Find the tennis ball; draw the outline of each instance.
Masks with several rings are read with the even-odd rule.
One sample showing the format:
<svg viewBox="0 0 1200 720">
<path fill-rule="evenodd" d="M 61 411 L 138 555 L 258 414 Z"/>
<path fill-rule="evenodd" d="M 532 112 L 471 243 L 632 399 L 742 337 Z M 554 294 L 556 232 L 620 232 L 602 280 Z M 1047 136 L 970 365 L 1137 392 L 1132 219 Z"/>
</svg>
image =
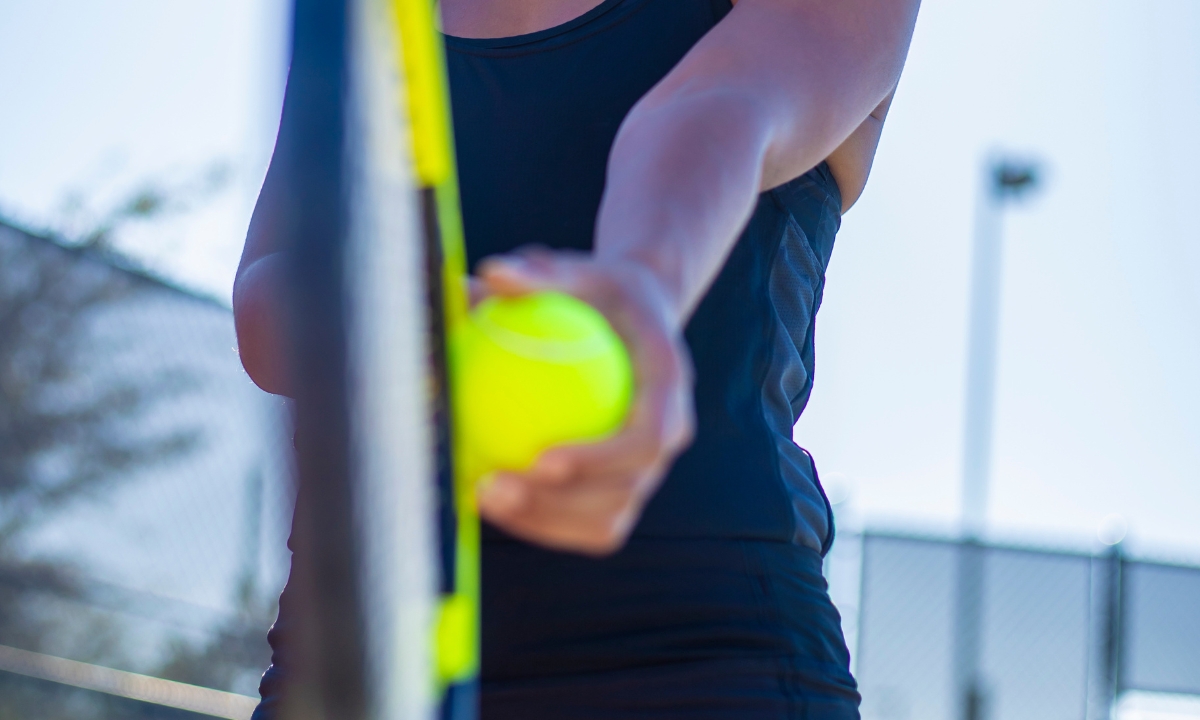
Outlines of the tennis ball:
<svg viewBox="0 0 1200 720">
<path fill-rule="evenodd" d="M 469 473 L 477 477 L 492 470 L 527 470 L 544 450 L 560 444 L 594 442 L 618 431 L 627 414 L 633 392 L 633 373 L 626 347 L 602 315 L 587 303 L 559 292 L 541 292 L 517 297 L 491 297 L 479 304 L 455 337 L 455 423 L 462 442 Z"/>
</svg>

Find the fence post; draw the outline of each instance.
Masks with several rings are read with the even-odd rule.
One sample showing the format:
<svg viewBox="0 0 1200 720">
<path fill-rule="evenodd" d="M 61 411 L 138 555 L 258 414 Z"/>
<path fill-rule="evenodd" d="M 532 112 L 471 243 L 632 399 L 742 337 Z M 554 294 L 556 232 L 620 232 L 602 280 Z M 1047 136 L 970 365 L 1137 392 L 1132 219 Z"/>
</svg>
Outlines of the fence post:
<svg viewBox="0 0 1200 720">
<path fill-rule="evenodd" d="M 962 720 L 987 720 L 987 694 L 980 667 L 983 617 L 984 573 L 985 546 L 976 538 L 968 538 L 957 543 L 957 566 L 955 608 L 954 656 L 956 703 L 959 710 L 958 717 Z"/>
<path fill-rule="evenodd" d="M 1120 669 L 1122 649 L 1123 577 L 1124 561 L 1121 542 L 1111 547 L 1105 557 L 1104 610 L 1102 618 L 1104 633 L 1102 675 L 1102 716 L 1108 720 L 1115 720 L 1117 699 L 1120 691 Z"/>
</svg>

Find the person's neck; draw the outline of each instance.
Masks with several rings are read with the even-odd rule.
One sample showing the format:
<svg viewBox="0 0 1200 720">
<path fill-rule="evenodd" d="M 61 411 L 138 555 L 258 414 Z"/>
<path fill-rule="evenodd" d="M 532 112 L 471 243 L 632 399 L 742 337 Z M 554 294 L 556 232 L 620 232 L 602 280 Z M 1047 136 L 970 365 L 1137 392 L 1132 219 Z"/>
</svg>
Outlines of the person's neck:
<svg viewBox="0 0 1200 720">
<path fill-rule="evenodd" d="M 541 31 L 573 20 L 599 5 L 605 0 L 439 0 L 442 18 L 443 30 L 447 35 L 468 38 L 493 38 L 517 36 Z"/>
</svg>

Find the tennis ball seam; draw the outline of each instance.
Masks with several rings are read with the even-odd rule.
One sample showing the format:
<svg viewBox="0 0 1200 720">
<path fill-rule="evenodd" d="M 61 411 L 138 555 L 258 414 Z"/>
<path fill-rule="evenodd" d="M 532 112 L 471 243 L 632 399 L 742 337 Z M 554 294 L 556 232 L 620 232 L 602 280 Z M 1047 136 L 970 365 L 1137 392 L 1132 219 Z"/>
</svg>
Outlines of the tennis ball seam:
<svg viewBox="0 0 1200 720">
<path fill-rule="evenodd" d="M 606 352 L 616 338 L 611 329 L 583 338 L 572 340 L 537 338 L 510 330 L 495 323 L 487 316 L 475 316 L 473 320 L 476 328 L 502 349 L 519 356 L 557 364 L 570 364 L 595 358 Z"/>
</svg>

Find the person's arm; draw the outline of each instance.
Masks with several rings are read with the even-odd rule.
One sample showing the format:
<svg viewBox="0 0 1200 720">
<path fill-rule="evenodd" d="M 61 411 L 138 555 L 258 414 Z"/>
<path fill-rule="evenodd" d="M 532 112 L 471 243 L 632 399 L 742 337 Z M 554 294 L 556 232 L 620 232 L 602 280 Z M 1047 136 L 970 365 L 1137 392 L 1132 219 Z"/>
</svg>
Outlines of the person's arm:
<svg viewBox="0 0 1200 720">
<path fill-rule="evenodd" d="M 235 278 L 233 293 L 233 307 L 239 354 L 244 368 L 252 380 L 262 389 L 270 393 L 293 396 L 288 375 L 288 340 L 285 336 L 287 324 L 282 300 L 286 279 L 284 240 L 281 236 L 281 208 L 277 166 L 273 163 L 267 174 L 251 219 L 241 260 Z"/>
<path fill-rule="evenodd" d="M 498 258 L 481 265 L 480 276 L 487 291 L 508 295 L 546 288 L 563 289 L 597 305 L 629 343 L 637 371 L 638 396 L 624 431 L 606 442 L 548 450 L 529 473 L 499 475 L 480 492 L 482 515 L 510 533 L 550 547 L 603 554 L 620 548 L 674 457 L 689 443 L 692 431 L 691 384 L 682 328 L 719 271 L 754 208 L 759 193 L 805 173 L 843 145 L 895 89 L 905 58 L 920 0 L 741 0 L 627 116 L 611 149 L 606 187 L 597 222 L 595 252 L 590 256 L 539 251 Z"/>
<path fill-rule="evenodd" d="M 838 185 L 842 199 L 842 212 L 849 210 L 862 194 L 872 166 L 886 117 L 895 93 L 894 89 L 863 122 L 826 160 Z"/>
</svg>

